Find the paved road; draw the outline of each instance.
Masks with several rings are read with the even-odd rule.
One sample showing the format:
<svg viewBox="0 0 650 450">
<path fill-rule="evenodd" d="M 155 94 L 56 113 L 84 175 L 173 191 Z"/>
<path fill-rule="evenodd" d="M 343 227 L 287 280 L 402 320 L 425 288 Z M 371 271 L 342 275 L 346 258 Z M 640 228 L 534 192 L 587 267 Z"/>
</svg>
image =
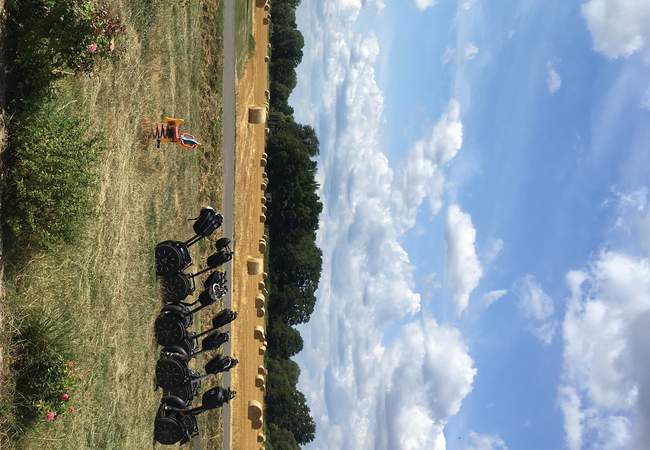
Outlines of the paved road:
<svg viewBox="0 0 650 450">
<path fill-rule="evenodd" d="M 223 49 L 224 62 L 222 108 L 222 118 L 223 128 L 222 141 L 223 163 L 223 175 L 224 185 L 223 189 L 224 229 L 224 235 L 234 237 L 234 181 L 235 159 L 235 122 L 236 116 L 235 93 L 236 88 L 235 77 L 235 0 L 225 0 L 224 5 Z M 231 422 L 230 407 L 226 405 L 223 412 L 224 433 L 223 450 L 230 450 L 231 444 Z M 229 308 L 233 305 L 230 289 L 225 297 L 225 306 Z M 224 386 L 230 386 L 230 372 L 224 372 Z M 230 278 L 232 274 L 232 261 L 226 268 Z M 226 354 L 231 355 L 232 351 L 229 342 L 225 350 Z M 232 289 L 233 284 L 231 279 L 229 279 L 229 285 Z"/>
</svg>

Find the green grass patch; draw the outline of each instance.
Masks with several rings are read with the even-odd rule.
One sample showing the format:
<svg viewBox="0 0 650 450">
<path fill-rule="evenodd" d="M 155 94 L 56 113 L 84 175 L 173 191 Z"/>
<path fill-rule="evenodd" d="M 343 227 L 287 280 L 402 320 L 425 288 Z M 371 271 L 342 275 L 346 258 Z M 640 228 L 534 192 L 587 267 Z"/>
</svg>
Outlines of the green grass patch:
<svg viewBox="0 0 650 450">
<path fill-rule="evenodd" d="M 241 74 L 248 58 L 255 51 L 255 41 L 252 33 L 253 17 L 254 0 L 238 0 L 236 3 L 236 43 L 236 58 L 237 74 Z"/>
</svg>

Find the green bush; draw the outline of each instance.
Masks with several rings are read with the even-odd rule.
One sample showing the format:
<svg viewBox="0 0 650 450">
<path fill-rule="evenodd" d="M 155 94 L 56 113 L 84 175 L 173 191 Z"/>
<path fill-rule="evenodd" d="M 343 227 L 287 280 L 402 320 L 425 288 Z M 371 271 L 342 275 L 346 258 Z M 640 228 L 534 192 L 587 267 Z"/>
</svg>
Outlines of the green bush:
<svg viewBox="0 0 650 450">
<path fill-rule="evenodd" d="M 104 141 L 99 135 L 88 132 L 86 124 L 76 116 L 57 107 L 51 102 L 45 102 L 16 126 L 11 141 L 5 202 L 6 208 L 6 223 L 17 244 L 30 248 L 45 249 L 72 242 L 80 236 L 85 220 L 92 212 L 91 194 L 97 178 L 95 164 L 104 146 Z"/>
<path fill-rule="evenodd" d="M 64 320 L 62 315 L 49 316 L 40 311 L 31 311 L 23 320 L 12 340 L 12 355 L 11 371 L 15 381 L 13 407 L 18 426 L 13 434 L 17 434 L 31 426 L 38 420 L 53 420 L 60 415 L 75 411 L 72 405 L 76 384 L 75 367 L 69 351 L 70 347 L 70 325 Z"/>
<path fill-rule="evenodd" d="M 39 100 L 49 88 L 52 81 L 68 73 L 90 72 L 98 61 L 112 55 L 119 44 L 115 41 L 124 34 L 125 28 L 120 18 L 112 13 L 104 4 L 96 5 L 92 0 L 8 0 L 6 5 L 8 34 L 12 38 L 7 41 L 8 61 L 11 61 L 8 88 L 8 97 L 11 101 L 12 109 L 22 109 L 24 104 L 29 104 Z"/>
</svg>

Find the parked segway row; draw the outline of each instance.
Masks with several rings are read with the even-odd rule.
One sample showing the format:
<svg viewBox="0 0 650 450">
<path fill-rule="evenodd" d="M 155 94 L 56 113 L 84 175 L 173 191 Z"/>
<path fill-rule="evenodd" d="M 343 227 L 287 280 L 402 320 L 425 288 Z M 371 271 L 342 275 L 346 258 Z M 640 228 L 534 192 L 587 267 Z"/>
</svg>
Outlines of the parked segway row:
<svg viewBox="0 0 650 450">
<path fill-rule="evenodd" d="M 203 283 L 203 290 L 192 303 L 182 302 L 195 291 L 194 278 L 229 261 L 232 257 L 229 238 L 221 238 L 215 242 L 216 252 L 207 258 L 207 268 L 193 274 L 183 273 L 192 263 L 189 247 L 203 238 L 208 236 L 221 226 L 222 216 L 209 207 L 202 209 L 193 226 L 195 235 L 187 241 L 165 241 L 158 244 L 155 249 L 156 263 L 156 273 L 163 278 L 164 287 L 163 292 L 167 304 L 163 307 L 154 324 L 156 340 L 162 348 L 156 367 L 156 386 L 163 388 L 163 397 L 155 419 L 154 440 L 163 444 L 187 443 L 198 431 L 195 416 L 206 410 L 220 407 L 234 397 L 234 392 L 217 386 L 204 392 L 201 407 L 191 408 L 192 400 L 198 393 L 202 379 L 228 370 L 237 365 L 238 360 L 229 356 L 216 355 L 204 365 L 204 373 L 198 373 L 189 367 L 190 361 L 205 351 L 216 350 L 229 340 L 228 334 L 217 330 L 237 318 L 237 313 L 225 308 L 212 318 L 212 328 L 200 333 L 192 333 L 189 329 L 197 312 L 213 304 L 227 293 L 227 281 L 225 272 L 213 271 Z M 200 349 L 197 344 L 202 337 Z"/>
<path fill-rule="evenodd" d="M 182 326 L 180 320 L 172 325 L 168 315 L 161 314 L 156 321 L 156 338 L 159 344 L 163 345 L 155 372 L 157 386 L 163 388 L 163 397 L 155 419 L 154 430 L 154 439 L 159 443 L 169 445 L 188 442 L 192 436 L 198 433 L 196 415 L 206 410 L 221 407 L 235 396 L 235 392 L 218 386 L 211 388 L 203 394 L 202 406 L 195 408 L 191 407 L 192 400 L 198 393 L 202 379 L 230 370 L 238 364 L 238 359 L 224 355 L 215 355 L 203 366 L 204 373 L 197 372 L 189 367 L 189 362 L 198 355 L 207 351 L 216 350 L 229 340 L 228 334 L 218 330 L 238 317 L 236 313 L 228 309 L 224 309 L 212 318 L 212 328 L 197 334 L 192 333 Z M 198 340 L 202 337 L 201 346 L 197 349 Z M 160 318 L 165 317 L 164 321 Z"/>
<path fill-rule="evenodd" d="M 217 386 L 208 390 L 203 394 L 201 407 L 192 408 L 184 403 L 183 400 L 172 395 L 168 395 L 163 397 L 155 419 L 154 428 L 154 439 L 158 442 L 165 445 L 182 444 L 189 442 L 192 436 L 198 433 L 198 428 L 196 416 L 202 412 L 220 407 L 235 397 L 235 391 Z"/>
</svg>

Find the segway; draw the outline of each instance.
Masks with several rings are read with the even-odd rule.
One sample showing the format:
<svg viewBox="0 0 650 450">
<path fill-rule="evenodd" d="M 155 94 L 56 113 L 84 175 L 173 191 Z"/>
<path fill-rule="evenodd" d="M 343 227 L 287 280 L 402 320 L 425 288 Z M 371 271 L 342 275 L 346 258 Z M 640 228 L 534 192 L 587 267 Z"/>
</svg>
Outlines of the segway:
<svg viewBox="0 0 650 450">
<path fill-rule="evenodd" d="M 221 272 L 214 272 L 204 284 L 206 288 L 198 297 L 196 301 L 190 304 L 184 303 L 172 304 L 168 304 L 164 306 L 156 320 L 154 326 L 155 333 L 157 341 L 160 345 L 175 345 L 187 335 L 186 329 L 191 326 L 193 321 L 193 315 L 200 310 L 215 303 L 219 299 L 223 297 L 227 291 L 225 284 L 225 273 Z M 192 309 L 197 303 L 201 305 Z"/>
<path fill-rule="evenodd" d="M 182 345 L 163 348 L 161 352 L 161 357 L 175 358 L 179 360 L 187 363 L 198 355 L 207 351 L 217 349 L 229 340 L 229 334 L 217 332 L 206 337 L 201 344 L 201 350 L 196 350 L 192 342 L 188 340 L 184 341 Z M 195 395 L 200 385 L 200 380 L 193 382 L 187 383 L 169 389 L 165 389 L 165 395 L 173 395 L 178 397 L 189 403 Z M 192 379 L 198 375 L 190 370 Z"/>
<path fill-rule="evenodd" d="M 156 245 L 155 250 L 156 274 L 165 277 L 169 277 L 180 272 L 191 265 L 192 260 L 189 252 L 189 248 L 200 240 L 210 235 L 223 224 L 223 216 L 210 207 L 202 208 L 198 217 L 190 220 L 195 220 L 193 227 L 195 235 L 187 241 L 174 241 L 172 240 L 164 241 Z"/>
<path fill-rule="evenodd" d="M 208 267 L 195 273 L 188 274 L 183 272 L 179 272 L 165 279 L 163 283 L 164 290 L 163 294 L 167 302 L 174 303 L 180 302 L 195 291 L 195 287 L 194 278 L 200 275 L 218 267 L 224 264 L 232 258 L 232 252 L 228 250 L 223 249 L 214 253 L 207 258 L 207 263 Z"/>
<path fill-rule="evenodd" d="M 156 385 L 167 391 L 171 391 L 180 389 L 184 386 L 198 383 L 203 379 L 215 374 L 227 371 L 239 364 L 237 359 L 229 356 L 218 355 L 214 357 L 204 366 L 205 374 L 200 375 L 189 368 L 187 358 L 178 354 L 164 352 L 158 360 L 156 367 Z"/>
<path fill-rule="evenodd" d="M 163 311 L 158 317 L 154 325 L 156 339 L 158 344 L 164 347 L 169 347 L 181 345 L 184 341 L 188 340 L 193 343 L 199 338 L 221 327 L 235 319 L 237 317 L 237 313 L 225 308 L 212 318 L 212 328 L 197 334 L 191 333 L 186 326 L 187 323 L 191 323 L 191 316 L 182 316 L 169 311 Z M 176 305 L 167 305 L 165 308 L 169 306 L 178 306 Z"/>
<path fill-rule="evenodd" d="M 205 392 L 202 397 L 202 405 L 198 407 L 194 408 L 189 407 L 182 399 L 171 395 L 163 397 L 154 422 L 154 440 L 159 443 L 164 445 L 183 444 L 188 442 L 198 431 L 196 416 L 205 411 L 221 407 L 235 397 L 235 391 L 217 386 Z"/>
</svg>

